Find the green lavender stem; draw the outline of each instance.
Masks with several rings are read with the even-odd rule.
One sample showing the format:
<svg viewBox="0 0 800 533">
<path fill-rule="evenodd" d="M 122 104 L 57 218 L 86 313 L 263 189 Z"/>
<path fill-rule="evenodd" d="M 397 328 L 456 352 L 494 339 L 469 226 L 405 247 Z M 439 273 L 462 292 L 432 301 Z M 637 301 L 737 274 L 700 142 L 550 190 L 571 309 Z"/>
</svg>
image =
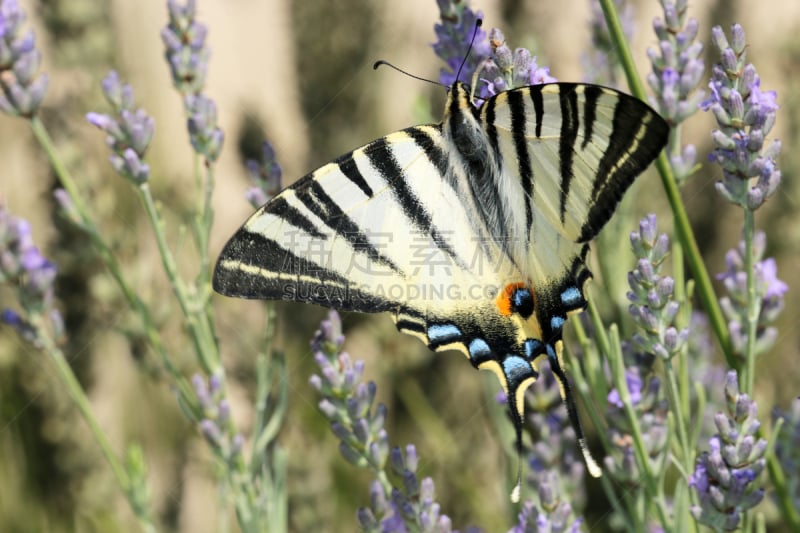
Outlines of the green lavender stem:
<svg viewBox="0 0 800 533">
<path fill-rule="evenodd" d="M 58 375 L 88 426 L 95 440 L 98 444 L 133 512 L 145 533 L 155 533 L 157 530 L 150 517 L 147 507 L 136 496 L 142 492 L 137 492 L 128 473 L 113 448 L 107 436 L 94 415 L 90 402 L 61 350 L 57 347 L 44 322 L 42 315 L 37 313 L 29 316 L 30 322 L 37 332 L 37 339 L 42 342 L 43 349 L 54 362 Z"/>
<path fill-rule="evenodd" d="M 609 346 L 612 351 L 608 353 L 608 359 L 614 383 L 617 389 L 632 432 L 633 445 L 639 468 L 642 473 L 644 484 L 649 496 L 652 500 L 661 523 L 665 525 L 669 524 L 669 514 L 664 496 L 663 485 L 658 477 L 653 471 L 638 420 L 638 415 L 635 411 L 626 380 L 622 354 L 620 350 L 621 343 L 616 325 L 612 324 L 609 329 Z"/>
<path fill-rule="evenodd" d="M 756 294 L 755 279 L 755 268 L 753 244 L 755 233 L 754 211 L 744 208 L 744 240 L 745 246 L 744 269 L 746 273 L 747 305 L 747 334 L 746 349 L 744 354 L 744 367 L 741 374 L 740 387 L 742 392 L 752 396 L 754 381 L 756 355 L 755 350 L 758 322 L 761 306 L 761 298 Z"/>
<path fill-rule="evenodd" d="M 67 192 L 80 218 L 80 226 L 89 237 L 95 249 L 131 307 L 140 317 L 148 341 L 151 346 L 158 354 L 165 367 L 173 378 L 183 398 L 191 398 L 194 394 L 190 385 L 173 364 L 165 347 L 148 307 L 139 297 L 125 278 L 119 263 L 110 248 L 100 235 L 87 207 L 79 191 L 75 181 L 59 156 L 45 127 L 36 115 L 29 121 L 35 137 L 42 147 L 61 184 Z"/>
<path fill-rule="evenodd" d="M 223 372 L 211 323 L 203 307 L 191 299 L 184 281 L 178 272 L 177 265 L 167 243 L 162 220 L 155 205 L 148 182 L 144 182 L 137 187 L 157 242 L 162 263 L 171 287 L 189 327 L 190 336 L 200 361 L 208 374 L 218 374 Z"/>
</svg>

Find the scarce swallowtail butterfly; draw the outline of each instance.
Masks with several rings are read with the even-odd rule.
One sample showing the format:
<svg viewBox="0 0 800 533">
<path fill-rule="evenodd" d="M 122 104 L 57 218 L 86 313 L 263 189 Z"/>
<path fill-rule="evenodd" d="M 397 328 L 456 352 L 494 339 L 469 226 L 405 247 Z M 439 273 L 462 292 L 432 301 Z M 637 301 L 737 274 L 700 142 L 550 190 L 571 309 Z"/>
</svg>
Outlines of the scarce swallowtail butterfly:
<svg viewBox="0 0 800 533">
<path fill-rule="evenodd" d="M 537 360 L 546 356 L 557 379 L 590 474 L 597 477 L 601 471 L 588 452 L 561 357 L 563 327 L 568 316 L 586 308 L 584 285 L 591 276 L 586 260 L 590 242 L 611 217 L 624 192 L 666 145 L 669 126 L 655 111 L 634 97 L 598 85 L 557 83 L 516 88 L 488 98 L 479 109 L 472 104 L 470 87 L 458 82 L 449 89 L 442 123 L 411 127 L 382 137 L 321 167 L 292 184 L 252 215 L 227 243 L 218 259 L 213 280 L 214 289 L 225 296 L 298 301 L 349 311 L 390 313 L 399 330 L 419 338 L 433 351 L 458 350 L 477 368 L 494 371 L 503 386 L 521 451 L 524 392 L 538 377 Z"/>
</svg>

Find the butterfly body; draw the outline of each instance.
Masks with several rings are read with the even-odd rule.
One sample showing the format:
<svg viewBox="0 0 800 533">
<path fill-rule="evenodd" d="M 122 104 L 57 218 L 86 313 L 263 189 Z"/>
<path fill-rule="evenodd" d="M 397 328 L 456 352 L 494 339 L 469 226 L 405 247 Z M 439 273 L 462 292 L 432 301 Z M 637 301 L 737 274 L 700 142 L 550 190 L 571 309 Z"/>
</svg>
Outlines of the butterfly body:
<svg viewBox="0 0 800 533">
<path fill-rule="evenodd" d="M 594 85 L 559 83 L 513 89 L 490 97 L 479 109 L 471 103 L 469 87 L 459 83 L 450 88 L 442 124 L 416 126 L 382 137 L 339 158 L 295 182 L 252 215 L 222 250 L 214 275 L 214 289 L 228 296 L 303 301 L 343 310 L 391 313 L 399 330 L 419 338 L 435 351 L 458 349 L 477 368 L 494 371 L 507 393 L 509 409 L 521 443 L 523 392 L 537 377 L 536 360 L 547 356 L 558 379 L 580 442 L 586 450 L 561 360 L 563 326 L 569 315 L 585 309 L 584 284 L 592 276 L 586 265 L 588 243 L 609 219 L 624 192 L 665 145 L 669 127 L 653 110 L 633 97 Z M 591 472 L 599 476 L 599 469 L 586 457 Z"/>
</svg>

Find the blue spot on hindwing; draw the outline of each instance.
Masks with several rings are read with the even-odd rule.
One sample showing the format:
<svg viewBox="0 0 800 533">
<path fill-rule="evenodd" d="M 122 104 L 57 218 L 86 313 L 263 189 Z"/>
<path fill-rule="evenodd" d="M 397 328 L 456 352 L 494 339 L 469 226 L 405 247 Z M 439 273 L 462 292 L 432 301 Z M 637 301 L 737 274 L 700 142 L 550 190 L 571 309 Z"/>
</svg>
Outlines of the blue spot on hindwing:
<svg viewBox="0 0 800 533">
<path fill-rule="evenodd" d="M 561 293 L 561 300 L 563 304 L 569 308 L 574 308 L 580 306 L 582 303 L 583 298 L 580 291 L 577 287 L 569 287 Z"/>
<path fill-rule="evenodd" d="M 552 360 L 556 360 L 557 356 L 554 349 L 552 345 L 548 344 L 546 346 L 546 350 L 548 357 Z"/>
<path fill-rule="evenodd" d="M 472 363 L 476 365 L 490 358 L 492 352 L 489 346 L 485 340 L 481 338 L 476 338 L 470 342 L 468 349 Z"/>
<path fill-rule="evenodd" d="M 558 316 L 552 316 L 550 322 L 550 326 L 553 331 L 560 332 L 565 322 L 565 318 Z"/>
<path fill-rule="evenodd" d="M 446 323 L 444 324 L 434 324 L 428 327 L 427 332 L 427 336 L 430 344 L 445 344 L 459 340 L 462 335 L 461 330 L 453 324 Z"/>
<path fill-rule="evenodd" d="M 535 376 L 529 363 L 522 357 L 515 355 L 507 355 L 502 364 L 504 374 L 507 380 L 509 390 L 513 390 L 523 380 L 529 377 Z"/>
<path fill-rule="evenodd" d="M 516 288 L 511 297 L 512 310 L 524 318 L 530 317 L 534 310 L 534 305 L 532 293 L 527 287 Z"/>
<path fill-rule="evenodd" d="M 541 353 L 542 343 L 537 339 L 527 339 L 524 344 L 525 354 L 529 361 L 533 359 Z"/>
</svg>

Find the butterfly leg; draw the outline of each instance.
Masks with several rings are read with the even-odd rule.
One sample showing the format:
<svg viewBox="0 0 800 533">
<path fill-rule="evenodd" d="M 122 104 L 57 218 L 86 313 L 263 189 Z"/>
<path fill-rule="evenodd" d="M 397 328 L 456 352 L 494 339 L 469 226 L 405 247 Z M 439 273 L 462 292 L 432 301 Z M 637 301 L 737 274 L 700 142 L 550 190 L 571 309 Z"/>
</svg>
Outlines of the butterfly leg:
<svg viewBox="0 0 800 533">
<path fill-rule="evenodd" d="M 555 348 L 548 343 L 546 350 L 551 369 L 557 378 L 559 383 L 562 400 L 566 406 L 571 424 L 575 432 L 588 471 L 591 476 L 596 478 L 602 476 L 602 471 L 593 458 L 588 448 L 580 422 L 576 406 L 569 382 L 566 375 L 561 366 L 561 352 L 563 348 L 562 340 L 555 342 Z"/>
</svg>

